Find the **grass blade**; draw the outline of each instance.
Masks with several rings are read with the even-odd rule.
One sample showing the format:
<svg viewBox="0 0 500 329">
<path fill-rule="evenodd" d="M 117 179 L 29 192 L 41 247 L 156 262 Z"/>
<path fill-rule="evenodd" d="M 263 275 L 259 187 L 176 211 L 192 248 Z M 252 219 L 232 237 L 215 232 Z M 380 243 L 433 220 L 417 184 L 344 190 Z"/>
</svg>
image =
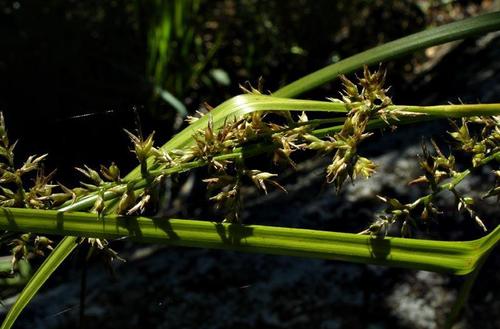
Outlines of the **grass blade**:
<svg viewBox="0 0 500 329">
<path fill-rule="evenodd" d="M 246 114 L 258 111 L 292 111 L 329 112 L 333 114 L 337 113 L 346 114 L 346 109 L 344 104 L 327 101 L 323 101 L 292 99 L 262 95 L 246 94 L 234 97 L 230 99 L 218 106 L 210 112 L 213 122 L 214 127 L 216 130 L 223 125 L 225 121 L 240 117 Z M 457 117 L 477 115 L 498 115 L 500 112 L 500 104 L 471 104 L 469 105 L 452 105 L 418 106 L 398 105 L 390 106 L 388 110 L 400 110 L 415 113 L 426 114 L 430 117 Z M 162 146 L 162 148 L 168 151 L 188 147 L 194 143 L 193 134 L 199 129 L 205 128 L 208 123 L 209 115 L 205 115 L 195 122 L 184 129 Z M 137 167 L 126 176 L 125 180 L 139 179 L 140 175 L 140 167 Z M 422 120 L 417 117 L 416 120 Z M 381 121 L 381 125 L 385 124 Z"/>
<path fill-rule="evenodd" d="M 61 213 L 56 211 L 10 208 L 4 208 L 0 215 L 0 228 L 4 229 L 113 239 L 126 236 L 140 242 L 162 243 L 181 246 L 219 249 L 268 254 L 337 260 L 401 267 L 462 275 L 472 272 L 496 245 L 500 238 L 500 226 L 481 239 L 470 241 L 437 241 L 414 239 L 393 238 L 389 237 L 381 239 L 363 235 L 291 228 L 254 225 L 223 224 L 206 221 L 175 219 L 162 219 L 142 217 L 107 216 L 101 221 L 95 221 L 95 214 L 77 212 L 71 213 Z"/>
<path fill-rule="evenodd" d="M 345 105 L 328 101 L 301 100 L 281 98 L 271 96 L 248 94 L 233 97 L 221 104 L 210 112 L 213 122 L 214 128 L 217 129 L 222 126 L 225 121 L 240 117 L 246 114 L 258 111 L 306 111 L 319 112 L 346 113 Z M 196 130 L 206 127 L 208 123 L 209 115 L 205 115 L 195 122 L 187 127 L 168 141 L 162 148 L 168 151 L 175 149 L 180 149 L 191 145 L 195 142 L 192 137 Z M 128 174 L 124 179 L 129 180 L 140 178 L 140 167 L 137 167 Z"/>
<path fill-rule="evenodd" d="M 295 97 L 305 92 L 313 89 L 323 84 L 336 78 L 337 76 L 355 71 L 365 65 L 375 64 L 422 49 L 456 40 L 487 33 L 500 29 L 500 12 L 494 12 L 437 27 L 407 36 L 357 54 L 321 69 L 303 77 L 281 88 L 272 94 L 278 97 Z"/>
</svg>

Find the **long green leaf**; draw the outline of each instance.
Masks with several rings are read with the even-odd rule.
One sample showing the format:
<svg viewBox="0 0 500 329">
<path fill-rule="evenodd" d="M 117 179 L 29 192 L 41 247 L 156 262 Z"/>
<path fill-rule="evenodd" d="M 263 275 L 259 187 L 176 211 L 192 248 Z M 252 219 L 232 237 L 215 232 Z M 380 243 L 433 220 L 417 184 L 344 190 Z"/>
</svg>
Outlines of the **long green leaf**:
<svg viewBox="0 0 500 329">
<path fill-rule="evenodd" d="M 37 271 L 20 294 L 14 305 L 10 309 L 0 328 L 1 329 L 7 329 L 11 328 L 18 316 L 34 296 L 40 288 L 50 276 L 74 249 L 77 245 L 75 237 L 66 236 L 50 254 Z"/>
<path fill-rule="evenodd" d="M 213 121 L 213 124 L 216 129 L 222 126 L 225 121 L 240 117 L 246 114 L 259 111 L 301 111 L 324 112 L 333 112 L 345 113 L 346 109 L 343 104 L 323 101 L 288 99 L 262 95 L 247 94 L 234 97 L 221 104 L 211 111 L 209 115 L 205 115 L 195 122 L 187 127 L 167 142 L 162 148 L 169 151 L 186 147 L 194 143 L 193 135 L 197 130 L 207 126 L 209 118 Z M 140 175 L 140 169 L 138 166 L 126 176 L 125 180 L 137 179 Z"/>
<path fill-rule="evenodd" d="M 477 240 L 460 242 L 422 240 L 416 239 L 388 238 L 380 239 L 362 235 L 290 228 L 253 225 L 222 224 L 208 221 L 138 217 L 106 216 L 102 221 L 96 221 L 95 214 L 75 212 L 71 213 L 61 213 L 56 211 L 8 208 L 3 208 L 0 214 L 0 228 L 4 229 L 112 239 L 126 237 L 142 242 L 163 243 L 182 246 L 220 249 L 314 258 L 342 260 L 351 262 L 366 263 L 409 268 L 463 275 L 473 271 L 485 255 L 494 248 L 500 238 L 500 225 L 487 236 Z"/>
<path fill-rule="evenodd" d="M 193 134 L 199 129 L 206 127 L 210 118 L 213 122 L 214 129 L 217 129 L 223 125 L 225 121 L 240 117 L 253 112 L 264 111 L 299 111 L 341 113 L 346 113 L 347 111 L 344 104 L 327 101 L 323 101 L 292 99 L 261 95 L 247 94 L 233 97 L 212 110 L 209 115 L 205 115 L 195 122 L 187 127 L 161 147 L 168 151 L 175 149 L 180 149 L 194 144 Z M 424 114 L 437 117 L 458 117 L 476 115 L 495 115 L 499 114 L 500 104 L 471 104 L 469 105 L 447 105 L 425 106 L 393 105 L 389 107 L 389 110 L 402 110 L 408 112 Z M 126 176 L 125 180 L 137 179 L 140 175 L 140 169 L 138 166 Z"/>
<path fill-rule="evenodd" d="M 219 129 L 225 121 L 245 115 L 253 112 L 264 111 L 300 111 L 342 113 L 346 112 L 345 104 L 322 101 L 291 99 L 271 96 L 247 94 L 233 97 L 212 110 L 209 115 L 205 115 L 195 122 L 187 127 L 162 146 L 164 150 L 170 151 L 174 149 L 180 149 L 194 144 L 193 134 L 198 130 L 207 126 L 209 118 L 213 120 L 214 129 Z M 447 105 L 425 106 L 395 105 L 389 107 L 389 110 L 400 110 L 408 112 L 424 114 L 435 117 L 448 117 L 453 118 L 476 115 L 499 115 L 500 104 L 471 104 L 469 105 Z M 127 180 L 138 179 L 140 176 L 140 167 L 137 167 L 124 178 Z"/>
<path fill-rule="evenodd" d="M 402 38 L 362 52 L 316 71 L 285 86 L 273 93 L 277 97 L 295 97 L 305 92 L 313 89 L 336 78 L 337 76 L 355 71 L 365 65 L 377 64 L 418 50 L 460 39 L 483 34 L 500 29 L 500 11 L 466 19 L 427 30 Z"/>
</svg>

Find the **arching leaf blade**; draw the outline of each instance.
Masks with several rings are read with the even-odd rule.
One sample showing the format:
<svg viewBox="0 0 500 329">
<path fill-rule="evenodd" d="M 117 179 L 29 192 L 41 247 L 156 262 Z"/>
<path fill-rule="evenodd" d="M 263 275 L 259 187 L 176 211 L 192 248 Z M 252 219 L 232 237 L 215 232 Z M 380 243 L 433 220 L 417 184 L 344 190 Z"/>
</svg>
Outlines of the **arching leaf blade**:
<svg viewBox="0 0 500 329">
<path fill-rule="evenodd" d="M 495 31 L 500 29 L 500 12 L 493 12 L 444 25 L 439 27 L 433 28 L 407 36 L 362 52 L 316 71 L 282 87 L 272 94 L 278 97 L 295 97 L 301 94 L 324 84 L 334 79 L 339 75 L 349 73 L 361 68 L 364 65 L 376 64 L 382 62 L 429 47 L 490 32 Z"/>
<path fill-rule="evenodd" d="M 474 270 L 487 255 L 495 248 L 500 238 L 500 225 L 486 236 L 473 241 L 444 241 L 398 238 L 375 238 L 365 235 L 271 226 L 218 223 L 210 221 L 107 215 L 103 221 L 96 221 L 93 214 L 79 212 L 59 213 L 57 211 L 11 208 L 0 214 L 0 228 L 64 235 L 113 239 L 126 236 L 138 242 L 161 243 L 180 246 L 229 250 L 245 252 L 336 260 L 417 269 L 461 275 L 467 274 Z M 64 225 L 58 225 L 58 220 L 62 220 Z"/>
</svg>

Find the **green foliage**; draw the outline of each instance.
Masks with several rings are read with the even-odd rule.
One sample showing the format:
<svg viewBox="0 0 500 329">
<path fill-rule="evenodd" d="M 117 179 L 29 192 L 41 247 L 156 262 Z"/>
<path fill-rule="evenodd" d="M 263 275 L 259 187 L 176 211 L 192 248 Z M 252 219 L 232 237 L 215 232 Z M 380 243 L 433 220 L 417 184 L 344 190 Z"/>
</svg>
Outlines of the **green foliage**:
<svg viewBox="0 0 500 329">
<path fill-rule="evenodd" d="M 149 14 L 147 33 L 147 44 L 148 54 L 146 74 L 152 81 L 156 97 L 160 97 L 176 109 L 180 115 L 186 116 L 187 111 L 184 105 L 177 98 L 185 95 L 187 89 L 201 72 L 202 67 L 191 70 L 185 68 L 190 66 L 186 60 L 191 59 L 191 53 L 203 54 L 201 36 L 197 34 L 196 27 L 191 20 L 197 17 L 200 7 L 200 0 L 194 0 L 186 1 L 182 0 L 170 1 L 159 0 L 145 4 L 141 4 Z M 203 60 L 199 59 L 199 66 L 212 56 L 208 56 Z"/>
<path fill-rule="evenodd" d="M 494 12 L 461 21 L 448 24 L 435 28 L 430 29 L 399 39 L 386 43 L 382 45 L 357 54 L 341 61 L 330 65 L 303 77 L 281 88 L 272 94 L 279 97 L 294 97 L 319 86 L 331 80 L 339 75 L 351 72 L 363 65 L 368 65 L 375 64 L 422 49 L 462 38 L 483 34 L 498 29 L 498 13 Z"/>
</svg>

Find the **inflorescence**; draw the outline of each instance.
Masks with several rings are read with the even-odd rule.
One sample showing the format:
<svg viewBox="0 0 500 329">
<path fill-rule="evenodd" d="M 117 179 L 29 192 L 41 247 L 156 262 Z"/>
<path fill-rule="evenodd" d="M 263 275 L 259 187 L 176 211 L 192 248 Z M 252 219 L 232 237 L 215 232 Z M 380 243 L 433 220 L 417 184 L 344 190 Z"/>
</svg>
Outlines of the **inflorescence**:
<svg viewBox="0 0 500 329">
<path fill-rule="evenodd" d="M 205 115 L 207 126 L 194 132 L 192 146 L 168 151 L 154 145 L 154 132 L 146 137 L 126 131 L 133 145 L 132 150 L 140 165 L 140 178 L 126 180 L 120 176 L 120 169 L 113 163 L 95 170 L 87 166 L 75 169 L 86 178 L 79 187 L 72 188 L 52 183 L 55 171 L 44 175 L 43 161 L 47 155 L 29 157 L 19 168 L 14 161 L 14 144 L 10 144 L 2 115 L 0 116 L 0 206 L 42 209 L 64 209 L 92 201 L 87 209 L 83 206 L 76 209 L 93 211 L 99 220 L 106 214 L 130 215 L 143 213 L 149 205 L 157 202 L 163 183 L 167 177 L 199 167 L 206 167 L 208 175 L 205 179 L 210 199 L 224 212 L 224 221 L 241 223 L 241 187 L 249 181 L 265 193 L 272 187 L 284 190 L 277 180 L 279 174 L 256 168 L 249 168 L 245 158 L 257 155 L 268 154 L 274 165 L 296 167 L 292 155 L 298 151 L 312 151 L 332 158 L 326 169 L 326 180 L 339 191 L 348 179 L 353 180 L 359 177 L 370 178 L 377 166 L 369 159 L 358 154 L 358 146 L 373 134 L 368 131 L 369 123 L 376 119 L 381 120 L 389 125 L 397 123 L 400 117 L 409 114 L 395 109 L 384 85 L 386 72 L 380 68 L 372 73 L 365 67 L 362 77 L 355 83 L 342 76 L 343 89 L 340 99 L 331 98 L 330 100 L 344 105 L 347 111 L 343 124 L 332 135 L 320 136 L 314 133 L 315 128 L 330 121 L 319 119 L 310 120 L 305 112 L 295 117 L 287 111 L 254 112 L 238 118 L 227 118 L 221 127 L 215 127 L 210 113 L 188 118 L 190 124 Z M 499 160 L 500 122 L 499 117 L 474 117 L 462 120 L 460 125 L 453 123 L 454 130 L 450 134 L 459 150 L 471 156 L 471 169 L 457 170 L 454 153 L 445 155 L 433 141 L 433 153 L 425 145 L 419 162 L 423 172 L 422 176 L 412 181 L 411 184 L 425 184 L 429 189 L 430 193 L 410 203 L 403 203 L 394 198 L 378 197 L 387 207 L 363 233 L 376 236 L 385 235 L 390 225 L 397 222 L 402 224 L 402 235 L 406 237 L 417 218 L 424 220 L 441 213 L 435 204 L 437 195 L 444 191 L 451 191 L 456 198 L 458 209 L 466 212 L 483 230 L 487 229 L 474 209 L 474 199 L 459 193 L 455 187 L 473 170 Z M 21 259 L 43 254 L 44 250 L 51 249 L 52 241 L 43 236 L 24 234 L 11 240 L 13 259 L 11 273 L 15 271 L 17 262 Z M 101 250 L 112 259 L 118 257 L 103 239 L 86 239 L 92 250 Z M 493 172 L 496 177 L 495 184 L 483 196 L 500 198 L 500 171 L 497 167 Z M 244 92 L 261 94 L 261 90 L 250 87 Z M 33 173 L 35 177 L 31 185 L 26 178 Z"/>
</svg>

